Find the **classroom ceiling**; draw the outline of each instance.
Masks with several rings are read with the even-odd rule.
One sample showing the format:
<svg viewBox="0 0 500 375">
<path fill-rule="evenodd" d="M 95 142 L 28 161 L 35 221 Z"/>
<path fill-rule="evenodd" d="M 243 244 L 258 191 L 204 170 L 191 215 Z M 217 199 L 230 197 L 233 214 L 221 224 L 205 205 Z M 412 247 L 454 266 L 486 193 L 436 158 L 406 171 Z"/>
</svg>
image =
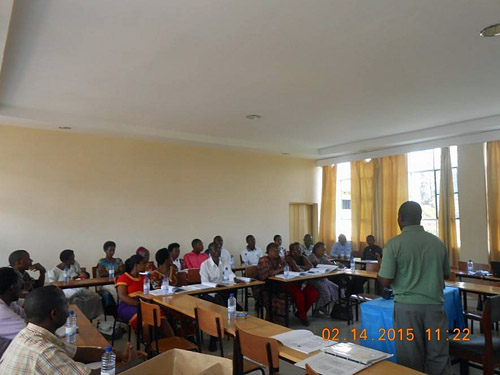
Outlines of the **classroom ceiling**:
<svg viewBox="0 0 500 375">
<path fill-rule="evenodd" d="M 318 159 L 454 136 L 500 130 L 500 38 L 480 38 L 479 31 L 485 26 L 500 22 L 500 0 L 309 0 L 150 0 L 146 1 L 128 0 L 0 0 L 0 123 L 58 130 L 62 126 L 73 127 L 70 131 L 191 143 L 286 154 Z M 256 120 L 246 119 L 252 113 L 263 117 Z"/>
</svg>

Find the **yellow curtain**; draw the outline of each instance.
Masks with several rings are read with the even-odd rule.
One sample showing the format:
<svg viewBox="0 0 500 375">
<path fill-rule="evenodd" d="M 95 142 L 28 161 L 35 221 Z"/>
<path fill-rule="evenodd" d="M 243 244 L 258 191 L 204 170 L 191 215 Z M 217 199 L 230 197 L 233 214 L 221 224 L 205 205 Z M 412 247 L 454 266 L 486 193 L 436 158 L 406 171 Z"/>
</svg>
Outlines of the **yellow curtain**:
<svg viewBox="0 0 500 375">
<path fill-rule="evenodd" d="M 490 250 L 490 261 L 500 261 L 500 141 L 487 142 L 487 197 L 488 219 Z"/>
<path fill-rule="evenodd" d="M 452 170 L 449 147 L 441 148 L 441 163 L 440 184 L 439 207 L 439 236 L 447 248 L 449 255 L 449 261 L 451 266 L 458 267 L 458 263 L 460 258 L 459 250 L 457 244 L 456 221 Z"/>
<path fill-rule="evenodd" d="M 351 240 L 354 251 L 363 251 L 362 244 L 364 243 L 367 235 L 372 234 L 373 230 L 374 212 L 374 161 L 366 162 L 362 160 L 360 161 L 351 162 L 351 215 L 352 231 Z"/>
<path fill-rule="evenodd" d="M 335 165 L 333 166 L 324 166 L 322 173 L 322 197 L 320 217 L 320 226 L 319 237 L 321 241 L 325 243 L 327 249 L 330 249 L 336 241 L 336 235 L 335 231 L 336 223 L 336 188 L 337 170 Z"/>
<path fill-rule="evenodd" d="M 382 247 L 388 240 L 401 233 L 397 221 L 398 211 L 401 204 L 408 200 L 408 182 L 407 157 L 404 153 L 403 155 L 397 155 L 380 158 L 381 181 L 382 185 L 381 193 L 382 197 L 382 230 L 383 238 L 377 239 Z"/>
</svg>

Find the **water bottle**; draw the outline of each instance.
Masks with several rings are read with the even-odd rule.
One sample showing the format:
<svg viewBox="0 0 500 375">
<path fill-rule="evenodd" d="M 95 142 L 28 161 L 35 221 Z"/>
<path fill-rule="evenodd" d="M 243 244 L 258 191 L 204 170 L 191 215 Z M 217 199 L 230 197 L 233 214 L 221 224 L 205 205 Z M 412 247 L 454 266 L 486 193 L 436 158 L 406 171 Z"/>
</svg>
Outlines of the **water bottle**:
<svg viewBox="0 0 500 375">
<path fill-rule="evenodd" d="M 63 273 L 63 280 L 64 284 L 68 284 L 70 279 L 69 274 L 69 267 L 66 266 Z"/>
<path fill-rule="evenodd" d="M 474 265 L 472 260 L 468 260 L 467 265 L 468 274 L 473 274 L 474 272 Z"/>
<path fill-rule="evenodd" d="M 225 264 L 223 271 L 223 281 L 224 283 L 228 283 L 229 281 L 229 267 L 226 265 Z"/>
<path fill-rule="evenodd" d="M 105 349 L 105 351 L 102 356 L 101 363 L 101 375 L 115 375 L 116 361 L 116 356 L 114 352 L 112 351 L 112 347 L 108 345 Z"/>
<path fill-rule="evenodd" d="M 114 280 L 115 271 L 114 269 L 114 265 L 110 265 L 109 272 L 109 278 L 110 280 Z"/>
<path fill-rule="evenodd" d="M 65 341 L 70 344 L 75 344 L 76 342 L 76 316 L 73 310 L 69 310 L 69 315 L 66 322 L 65 335 Z"/>
<path fill-rule="evenodd" d="M 353 257 L 351 257 L 350 260 L 350 266 L 351 272 L 354 272 L 355 270 L 355 262 Z"/>
<path fill-rule="evenodd" d="M 144 280 L 143 287 L 143 294 L 148 295 L 150 292 L 150 288 L 149 273 L 146 273 Z"/>
<path fill-rule="evenodd" d="M 289 278 L 289 267 L 288 263 L 285 263 L 284 268 L 284 278 L 287 279 Z"/>
<path fill-rule="evenodd" d="M 235 320 L 236 314 L 236 298 L 235 298 L 233 293 L 231 293 L 229 298 L 228 301 L 228 321 Z"/>
<path fill-rule="evenodd" d="M 162 295 L 168 295 L 169 293 L 169 280 L 167 276 L 166 275 L 163 279 L 161 286 L 161 289 Z"/>
<path fill-rule="evenodd" d="M 234 262 L 234 257 L 235 256 L 231 255 L 230 262 L 231 268 L 234 268 L 235 263 Z"/>
</svg>

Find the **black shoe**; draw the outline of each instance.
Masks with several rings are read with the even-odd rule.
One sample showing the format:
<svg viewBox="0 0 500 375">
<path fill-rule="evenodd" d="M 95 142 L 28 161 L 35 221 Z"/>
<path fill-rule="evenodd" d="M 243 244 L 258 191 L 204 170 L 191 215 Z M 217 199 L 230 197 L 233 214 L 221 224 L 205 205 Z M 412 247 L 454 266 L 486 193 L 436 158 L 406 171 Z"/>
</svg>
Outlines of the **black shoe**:
<svg viewBox="0 0 500 375">
<path fill-rule="evenodd" d="M 305 326 L 309 326 L 310 324 L 310 322 L 306 319 L 302 320 L 301 318 L 301 323 Z"/>
<path fill-rule="evenodd" d="M 209 352 L 216 352 L 217 350 L 217 341 L 215 340 L 210 339 L 209 347 L 208 348 Z"/>
</svg>

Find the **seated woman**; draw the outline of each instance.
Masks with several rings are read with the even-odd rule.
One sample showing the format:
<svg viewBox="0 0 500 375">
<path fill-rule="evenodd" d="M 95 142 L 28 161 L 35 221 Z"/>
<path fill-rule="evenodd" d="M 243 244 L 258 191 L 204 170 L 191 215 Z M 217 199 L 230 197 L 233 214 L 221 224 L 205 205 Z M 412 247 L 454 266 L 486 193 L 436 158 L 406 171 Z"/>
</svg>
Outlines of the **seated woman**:
<svg viewBox="0 0 500 375">
<path fill-rule="evenodd" d="M 312 280 L 311 283 L 315 286 L 319 293 L 319 297 L 317 301 L 318 310 L 324 313 L 324 314 L 328 314 L 328 305 L 331 303 L 335 303 L 339 298 L 339 286 L 326 278 L 322 278 L 320 279 Z M 325 254 L 326 251 L 324 243 L 319 242 L 314 245 L 312 252 L 309 256 L 309 260 L 313 267 L 315 267 L 319 264 L 331 264 L 329 260 Z"/>
<path fill-rule="evenodd" d="M 125 261 L 124 270 L 125 272 L 116 279 L 115 285 L 119 299 L 117 314 L 120 320 L 127 322 L 136 332 L 138 327 L 137 316 L 137 312 L 138 298 L 130 296 L 133 293 L 143 291 L 144 276 L 139 274 L 146 271 L 146 260 L 141 256 L 136 254 L 129 258 Z M 173 330 L 165 319 L 162 319 L 161 331 L 165 337 L 173 336 Z M 147 330 L 143 331 L 146 335 Z"/>
<path fill-rule="evenodd" d="M 149 250 L 144 247 L 140 246 L 136 251 L 136 254 L 144 258 L 145 265 L 146 267 L 145 272 L 151 272 L 155 270 L 156 268 L 153 263 L 153 262 L 148 261 L 150 260 L 150 254 Z"/>
<path fill-rule="evenodd" d="M 115 242 L 111 241 L 106 241 L 103 246 L 103 249 L 106 255 L 105 258 L 101 258 L 96 266 L 98 267 L 97 272 L 98 277 L 108 277 L 110 268 L 113 268 L 115 277 L 117 277 L 124 272 L 124 265 L 122 259 L 114 257 L 116 246 Z"/>
<path fill-rule="evenodd" d="M 307 312 L 318 298 L 319 294 L 318 290 L 309 282 L 298 282 L 296 283 L 291 283 L 288 287 L 290 293 L 294 299 L 297 310 L 296 315 L 300 320 L 302 324 L 306 326 L 311 325 L 307 319 Z M 297 272 L 306 271 L 313 267 L 312 265 L 306 256 L 302 254 L 300 244 L 298 242 L 290 244 L 290 255 L 286 256 L 285 260 L 292 271 Z"/>
<path fill-rule="evenodd" d="M 154 289 L 159 289 L 164 279 L 165 275 L 168 275 L 170 284 L 175 286 L 176 282 L 173 280 L 174 272 L 174 268 L 171 262 L 170 254 L 167 248 L 163 248 L 156 251 L 155 258 L 157 263 L 157 267 L 151 274 L 151 282 Z"/>
<path fill-rule="evenodd" d="M 257 265 L 257 279 L 263 281 L 278 274 L 283 273 L 284 270 L 285 262 L 279 255 L 278 245 L 274 242 L 268 244 L 266 250 L 267 255 L 260 258 Z M 256 288 L 253 291 L 257 299 L 261 301 L 266 308 L 266 320 L 269 320 L 269 312 L 272 308 L 273 316 L 273 320 L 278 323 L 284 321 L 285 311 L 285 293 L 281 288 L 272 290 L 272 297 L 271 306 L 269 306 L 269 288 L 266 287 L 262 288 Z"/>
<path fill-rule="evenodd" d="M 88 319 L 93 319 L 103 313 L 102 303 L 98 294 L 87 288 L 66 288 L 63 291 L 70 304 L 76 304 Z M 65 281 L 63 279 L 66 271 L 70 279 L 74 280 L 80 277 L 81 269 L 80 265 L 75 259 L 74 251 L 70 249 L 65 249 L 60 254 L 60 263 L 47 273 L 49 282 Z"/>
</svg>

